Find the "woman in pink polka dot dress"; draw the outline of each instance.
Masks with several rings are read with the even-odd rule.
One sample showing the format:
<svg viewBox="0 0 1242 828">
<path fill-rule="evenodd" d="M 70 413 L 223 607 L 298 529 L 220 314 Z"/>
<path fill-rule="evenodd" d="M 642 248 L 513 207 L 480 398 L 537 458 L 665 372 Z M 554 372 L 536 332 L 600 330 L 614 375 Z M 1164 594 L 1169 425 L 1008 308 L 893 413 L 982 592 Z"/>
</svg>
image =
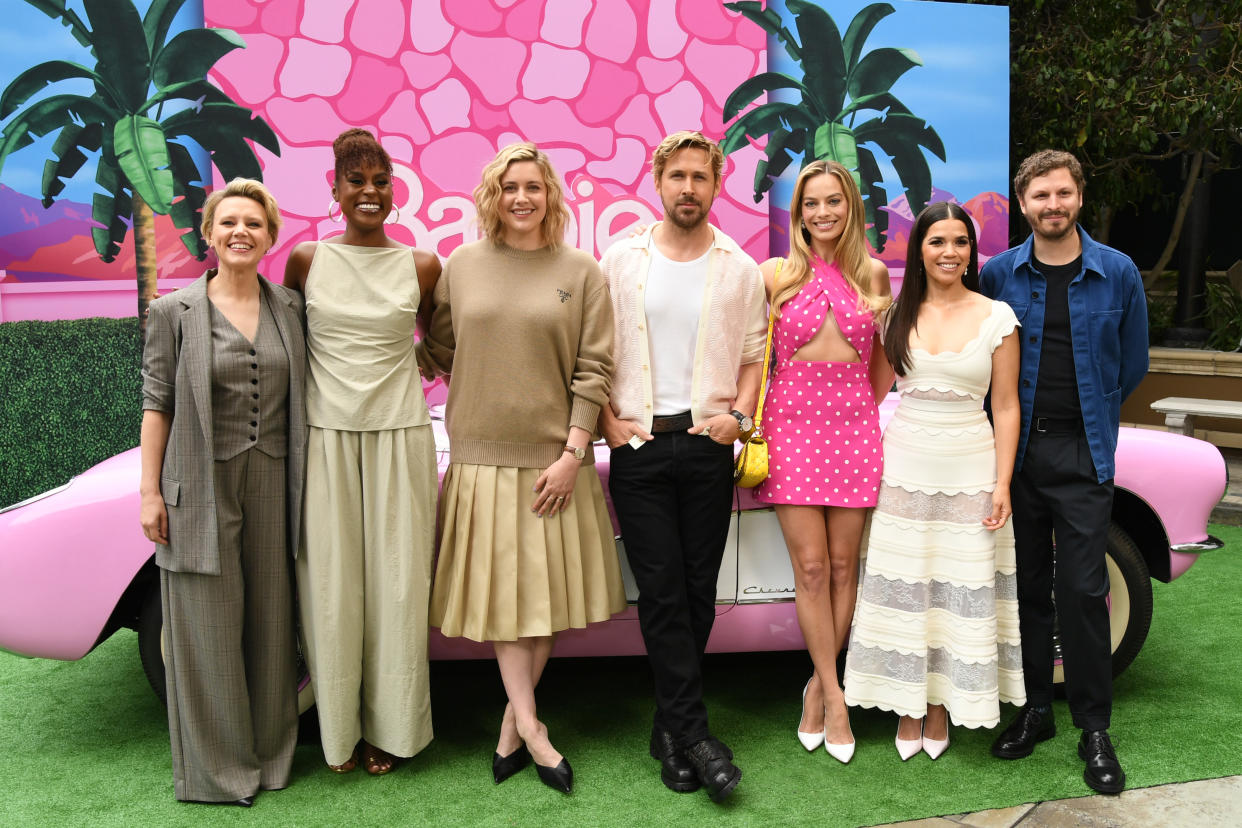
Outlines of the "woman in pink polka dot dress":
<svg viewBox="0 0 1242 828">
<path fill-rule="evenodd" d="M 807 751 L 822 745 L 839 761 L 848 762 L 855 748 L 844 698 L 836 672 L 836 659 L 843 646 L 854 610 L 860 544 L 868 508 L 875 505 L 882 472 L 882 451 L 876 400 L 887 392 L 893 377 L 877 339 L 874 315 L 889 304 L 891 294 L 886 266 L 870 257 L 864 238 L 864 208 L 851 173 L 833 161 L 816 161 L 801 170 L 791 206 L 791 250 L 787 261 L 772 258 L 762 266 L 770 298 L 778 313 L 773 332 L 773 368 L 761 424 L 770 451 L 769 476 L 755 491 L 756 499 L 774 506 L 794 568 L 797 615 L 815 669 L 803 692 L 804 709 L 796 734 Z"/>
</svg>

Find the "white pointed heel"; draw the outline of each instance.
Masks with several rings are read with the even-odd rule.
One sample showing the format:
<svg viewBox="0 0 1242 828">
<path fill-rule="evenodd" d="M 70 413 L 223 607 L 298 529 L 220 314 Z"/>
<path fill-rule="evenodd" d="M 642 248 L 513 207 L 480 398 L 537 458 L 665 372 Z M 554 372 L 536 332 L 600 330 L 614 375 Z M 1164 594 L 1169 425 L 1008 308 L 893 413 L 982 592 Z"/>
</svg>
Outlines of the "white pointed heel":
<svg viewBox="0 0 1242 828">
<path fill-rule="evenodd" d="M 923 739 L 904 740 L 899 737 L 895 739 L 895 744 L 897 751 L 903 762 L 908 760 L 920 752 L 923 748 Z"/>
<path fill-rule="evenodd" d="M 895 739 L 896 750 L 904 763 L 924 749 L 924 740 L 920 732 L 919 738 L 909 740 L 903 739 L 898 735 Z"/>
<path fill-rule="evenodd" d="M 797 735 L 798 739 L 802 745 L 808 752 L 813 751 L 822 743 L 825 741 L 825 731 L 823 730 L 813 733 L 809 733 L 798 730 Z M 806 695 L 811 680 L 809 679 L 802 693 L 802 700 L 803 718 L 805 717 Z M 802 718 L 800 718 L 799 725 L 800 725 Z"/>
<path fill-rule="evenodd" d="M 922 739 L 923 750 L 927 753 L 930 759 L 935 760 L 945 752 L 949 746 L 950 740 L 946 731 L 946 738 L 942 740 L 938 740 L 929 738 L 924 735 Z"/>
<path fill-rule="evenodd" d="M 844 764 L 848 764 L 854 754 L 856 742 L 853 740 L 846 744 L 833 744 L 825 740 L 824 745 L 827 752 L 834 758 Z"/>
<path fill-rule="evenodd" d="M 825 721 L 824 746 L 827 752 L 834 758 L 844 764 L 848 764 L 854 754 L 856 743 L 850 728 L 850 739 L 849 743 L 839 744 L 829 742 L 827 738 L 827 721 Z M 848 708 L 846 708 L 847 712 L 848 718 Z"/>
</svg>

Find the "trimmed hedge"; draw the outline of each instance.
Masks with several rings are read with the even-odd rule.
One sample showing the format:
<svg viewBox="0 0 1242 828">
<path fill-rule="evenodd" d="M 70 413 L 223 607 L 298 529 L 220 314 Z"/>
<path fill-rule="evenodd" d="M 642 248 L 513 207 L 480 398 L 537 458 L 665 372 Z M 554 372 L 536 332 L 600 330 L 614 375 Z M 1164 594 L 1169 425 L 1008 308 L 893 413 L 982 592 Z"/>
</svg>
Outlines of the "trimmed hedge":
<svg viewBox="0 0 1242 828">
<path fill-rule="evenodd" d="M 7 322 L 0 325 L 0 506 L 12 504 L 63 483 L 97 463 L 138 444 L 140 423 L 141 349 L 137 319 L 92 318 L 79 320 Z"/>
</svg>

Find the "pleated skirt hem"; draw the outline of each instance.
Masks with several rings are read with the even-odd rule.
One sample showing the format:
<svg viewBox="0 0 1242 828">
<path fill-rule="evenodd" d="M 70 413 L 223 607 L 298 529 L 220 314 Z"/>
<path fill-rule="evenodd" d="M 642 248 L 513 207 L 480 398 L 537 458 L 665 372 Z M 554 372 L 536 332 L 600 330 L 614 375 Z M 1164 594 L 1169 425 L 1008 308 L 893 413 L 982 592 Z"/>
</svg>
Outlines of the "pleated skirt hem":
<svg viewBox="0 0 1242 828">
<path fill-rule="evenodd" d="M 462 637 L 481 642 L 543 636 L 605 620 L 626 606 L 613 529 L 595 467 L 581 467 L 568 507 L 560 514 L 540 518 L 531 511 L 539 469 L 453 464 L 445 475 L 440 502 L 440 551 L 436 566 L 430 612 L 431 624 L 448 637 Z"/>
</svg>

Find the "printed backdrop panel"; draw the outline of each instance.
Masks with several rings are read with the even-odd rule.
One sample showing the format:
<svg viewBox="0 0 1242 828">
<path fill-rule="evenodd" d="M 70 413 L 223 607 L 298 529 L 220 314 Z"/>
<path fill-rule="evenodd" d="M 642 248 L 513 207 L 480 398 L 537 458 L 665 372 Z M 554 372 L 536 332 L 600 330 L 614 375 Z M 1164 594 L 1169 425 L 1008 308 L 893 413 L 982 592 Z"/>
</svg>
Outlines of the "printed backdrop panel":
<svg viewBox="0 0 1242 828">
<path fill-rule="evenodd" d="M 285 221 L 279 244 L 266 259 L 264 272 L 278 278 L 292 245 L 340 232 L 329 216 L 333 137 L 347 127 L 361 126 L 375 133 L 394 158 L 398 209 L 391 235 L 446 256 L 456 245 L 477 237 L 471 194 L 483 165 L 505 144 L 526 138 L 547 151 L 566 183 L 570 243 L 598 255 L 614 241 L 661 212 L 650 174 L 650 152 L 666 133 L 695 128 L 727 145 L 724 184 L 711 218 L 758 260 L 785 249 L 789 186 L 801 162 L 824 154 L 814 140 L 798 145 L 785 133 L 805 123 L 812 137 L 834 123 L 857 132 L 858 156 L 870 156 L 881 171 L 867 198 L 887 215 L 879 256 L 900 268 L 913 197 L 925 172 L 931 198 L 961 198 L 976 214 L 985 256 L 1003 249 L 1007 200 L 1007 9 L 944 3 L 824 1 L 814 12 L 836 26 L 838 40 L 857 16 L 876 20 L 859 48 L 857 80 L 842 63 L 839 85 L 848 92 L 832 105 L 763 86 L 774 71 L 812 86 L 794 55 L 829 48 L 830 37 L 808 37 L 784 2 L 722 5 L 718 0 L 204 0 L 187 4 L 178 26 L 229 28 L 245 42 L 216 61 L 207 78 L 227 100 L 255 114 L 274 133 L 277 152 L 253 143 L 265 180 L 279 199 Z M 116 300 L 136 283 L 133 233 L 129 231 L 111 263 L 100 261 L 93 238 L 98 152 L 89 152 L 46 209 L 41 203 L 48 159 L 59 158 L 56 129 L 6 156 L 0 188 L 0 319 L 124 315 L 135 304 Z M 92 68 L 94 56 L 64 25 L 24 3 L 0 25 L 17 48 L 0 57 L 0 82 L 7 88 L 34 66 L 59 56 Z M 185 283 L 210 265 L 190 255 L 170 217 L 155 212 L 154 229 L 161 292 Z M 889 82 L 893 104 L 841 113 L 887 74 L 874 67 L 905 53 L 910 65 Z M 937 136 L 911 145 L 901 106 Z M 755 126 L 755 107 L 781 101 L 788 110 Z M 199 183 L 221 182 L 199 152 Z M 94 28 L 93 37 L 122 36 L 120 24 Z M 150 0 L 112 0 L 143 14 Z M 67 90 L 53 84 L 29 101 Z M 0 121 L 7 140 L 17 114 Z M 68 8 L 84 15 L 79 0 L 69 0 Z M 90 95 L 90 83 L 69 91 Z M 68 111 L 64 126 L 82 119 Z"/>
</svg>

